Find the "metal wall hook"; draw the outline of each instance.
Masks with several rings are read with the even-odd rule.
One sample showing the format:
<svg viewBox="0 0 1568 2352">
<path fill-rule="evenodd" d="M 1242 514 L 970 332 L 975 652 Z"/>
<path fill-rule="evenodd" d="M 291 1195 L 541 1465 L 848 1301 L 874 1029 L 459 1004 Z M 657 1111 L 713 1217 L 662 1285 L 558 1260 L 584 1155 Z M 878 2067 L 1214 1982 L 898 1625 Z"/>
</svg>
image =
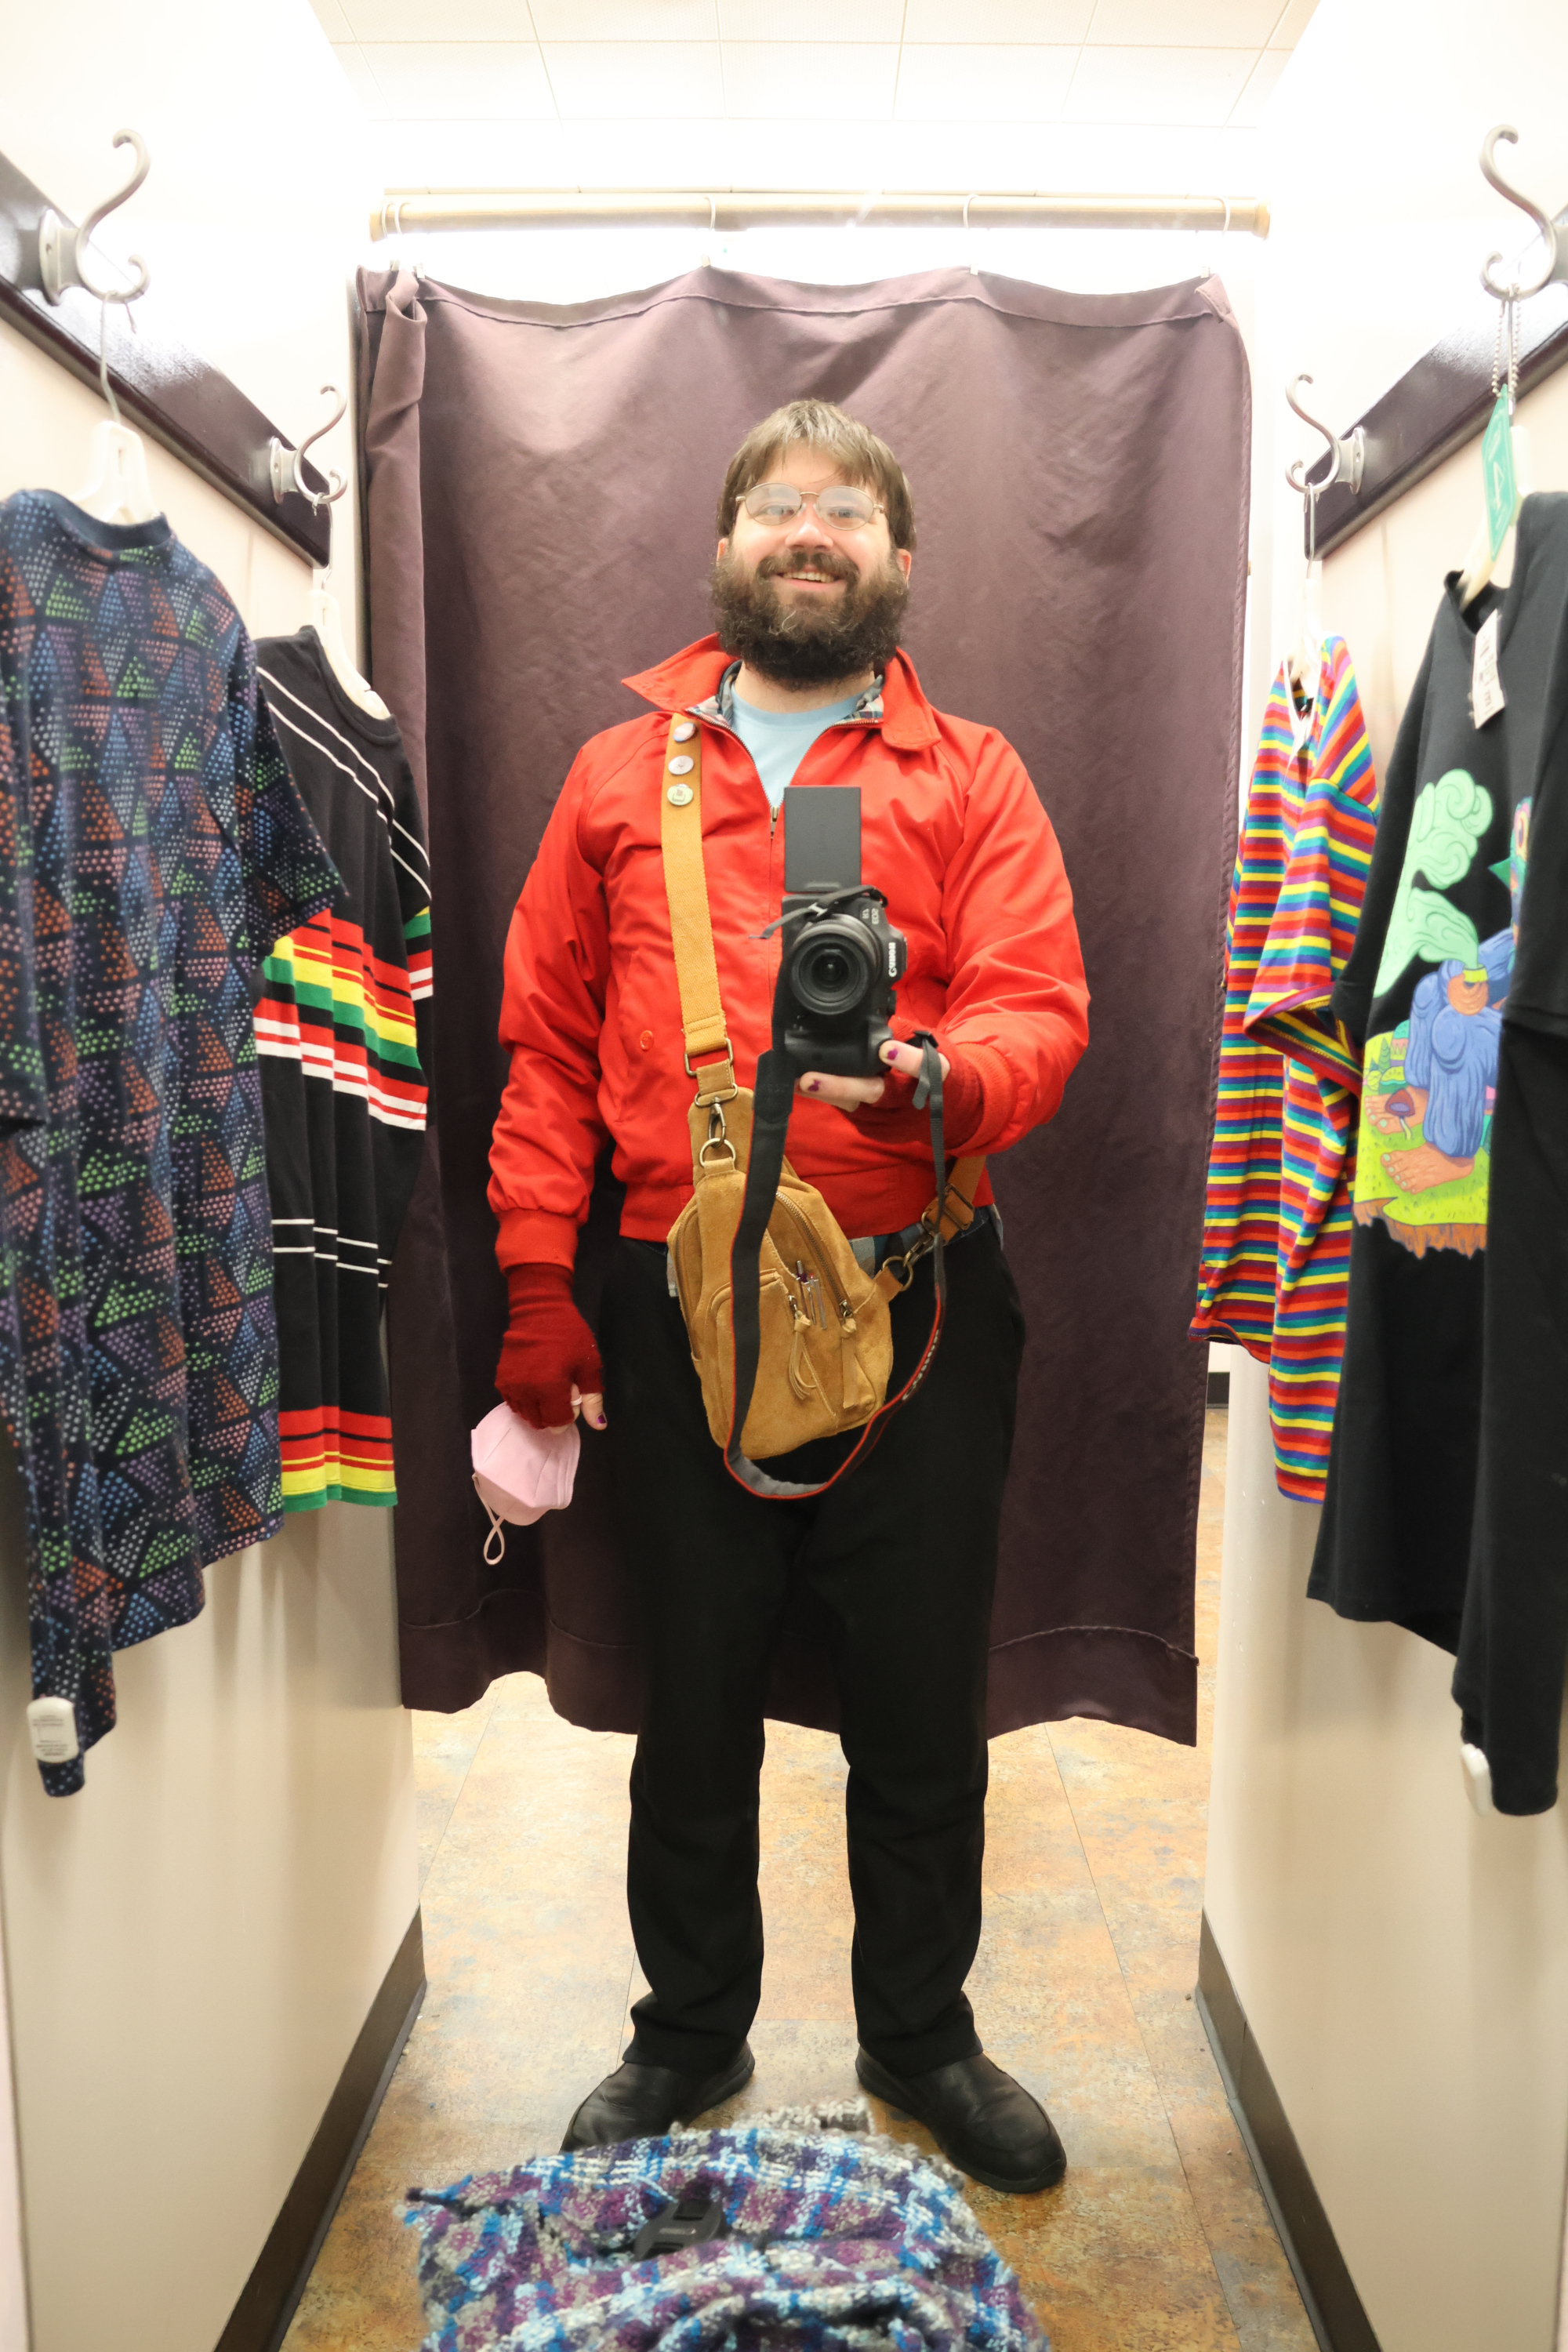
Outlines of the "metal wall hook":
<svg viewBox="0 0 1568 2352">
<path fill-rule="evenodd" d="M 1542 243 L 1545 257 L 1541 272 L 1532 282 L 1503 281 L 1492 274 L 1504 258 L 1500 252 L 1492 253 L 1479 272 L 1486 291 L 1500 301 L 1530 299 L 1555 279 L 1568 281 L 1568 240 L 1560 238 L 1555 223 L 1523 193 L 1510 185 L 1496 165 L 1495 152 L 1500 140 L 1516 145 L 1519 135 L 1513 127 L 1501 124 L 1493 127 L 1484 138 L 1479 157 L 1480 172 L 1493 189 L 1529 217 Z"/>
<path fill-rule="evenodd" d="M 1305 471 L 1308 460 L 1299 459 L 1287 468 L 1286 478 L 1291 488 L 1305 497 L 1313 498 L 1333 483 L 1345 482 L 1354 494 L 1359 492 L 1365 457 L 1365 435 L 1360 425 L 1343 440 L 1331 428 L 1307 411 L 1296 396 L 1300 385 L 1312 383 L 1314 379 L 1306 372 L 1299 373 L 1286 387 L 1285 396 L 1291 410 L 1327 441 L 1331 463 L 1328 476 L 1309 483 Z"/>
<path fill-rule="evenodd" d="M 332 468 L 325 469 L 330 487 L 326 491 L 315 492 L 305 484 L 300 468 L 305 453 L 340 423 L 347 411 L 347 395 L 329 383 L 321 387 L 321 394 L 338 403 L 332 415 L 292 450 L 275 435 L 269 444 L 270 481 L 274 499 L 279 503 L 292 491 L 303 497 L 317 510 L 342 498 L 348 487 L 346 478 Z"/>
<path fill-rule="evenodd" d="M 141 255 L 131 255 L 130 262 L 139 274 L 136 284 L 122 289 L 99 285 L 84 267 L 86 249 L 95 231 L 109 215 L 127 203 L 142 186 L 150 170 L 150 153 L 139 132 L 123 128 L 113 136 L 112 146 L 132 145 L 137 165 L 127 185 L 98 205 L 79 226 L 73 229 L 52 207 L 43 214 L 38 228 L 40 280 L 47 299 L 57 304 L 68 287 L 79 286 L 101 303 L 129 305 L 142 297 L 150 282 L 150 269 Z"/>
</svg>

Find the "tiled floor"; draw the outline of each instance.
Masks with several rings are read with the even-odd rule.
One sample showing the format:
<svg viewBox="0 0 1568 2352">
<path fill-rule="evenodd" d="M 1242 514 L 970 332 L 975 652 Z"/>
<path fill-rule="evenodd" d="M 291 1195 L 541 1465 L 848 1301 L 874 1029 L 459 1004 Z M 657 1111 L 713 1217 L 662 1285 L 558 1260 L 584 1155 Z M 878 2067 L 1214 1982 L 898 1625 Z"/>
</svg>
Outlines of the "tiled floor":
<svg viewBox="0 0 1568 2352">
<path fill-rule="evenodd" d="M 1193 2002 L 1202 1889 L 1212 1674 L 1205 1663 L 1197 1750 L 1077 1719 L 994 1742 L 985 1933 L 970 1988 L 988 2050 L 1047 2101 L 1069 2153 L 1063 2187 L 1027 2200 L 973 2189 L 980 2221 L 1017 2269 L 1059 2352 L 1309 2352 L 1315 2342 L 1231 2116 Z M 395 2210 L 407 2184 L 435 2186 L 554 2147 L 577 2098 L 617 2060 L 638 1984 L 622 1897 L 629 1738 L 577 1731 L 552 1717 L 537 1679 L 514 1676 L 461 1717 L 416 1717 L 428 1997 L 286 2341 L 286 2352 L 414 2352 L 422 2334 L 410 2240 Z M 843 1761 L 828 1736 L 773 1726 L 763 1786 L 763 1898 L 770 1944 L 747 2107 L 853 2094 L 854 2024 L 848 1996 L 849 1905 L 840 1829 Z M 1214 1657 L 1226 1423 L 1210 1413 L 1200 1530 L 1198 1649 Z M 894 2116 L 890 2128 L 923 2143 L 921 2128 Z"/>
</svg>

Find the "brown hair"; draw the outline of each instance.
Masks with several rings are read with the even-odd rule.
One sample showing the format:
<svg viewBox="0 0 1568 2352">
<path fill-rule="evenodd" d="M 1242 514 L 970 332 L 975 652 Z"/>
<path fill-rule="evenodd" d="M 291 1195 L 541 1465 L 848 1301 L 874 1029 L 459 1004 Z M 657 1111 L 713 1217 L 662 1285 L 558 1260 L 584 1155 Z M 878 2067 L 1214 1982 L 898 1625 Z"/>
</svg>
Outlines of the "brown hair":
<svg viewBox="0 0 1568 2352">
<path fill-rule="evenodd" d="M 789 446 L 804 444 L 834 459 L 845 479 L 873 491 L 885 510 L 893 546 L 913 551 L 916 541 L 912 500 L 904 473 L 889 448 L 879 437 L 833 403 L 815 399 L 797 399 L 782 405 L 748 433 L 727 469 L 716 515 L 721 538 L 730 538 L 741 502 L 748 491 L 768 478 L 769 468 Z"/>
</svg>

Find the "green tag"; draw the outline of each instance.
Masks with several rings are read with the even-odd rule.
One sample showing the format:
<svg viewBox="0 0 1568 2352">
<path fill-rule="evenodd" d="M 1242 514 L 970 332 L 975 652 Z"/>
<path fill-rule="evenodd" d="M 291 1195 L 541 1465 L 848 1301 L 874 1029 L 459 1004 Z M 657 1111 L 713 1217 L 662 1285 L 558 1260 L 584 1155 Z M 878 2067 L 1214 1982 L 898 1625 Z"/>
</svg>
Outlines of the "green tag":
<svg viewBox="0 0 1568 2352">
<path fill-rule="evenodd" d="M 1514 521 L 1521 502 L 1515 470 L 1507 390 L 1500 392 L 1484 435 L 1482 454 L 1487 518 L 1490 552 L 1496 558 L 1507 532 Z"/>
</svg>

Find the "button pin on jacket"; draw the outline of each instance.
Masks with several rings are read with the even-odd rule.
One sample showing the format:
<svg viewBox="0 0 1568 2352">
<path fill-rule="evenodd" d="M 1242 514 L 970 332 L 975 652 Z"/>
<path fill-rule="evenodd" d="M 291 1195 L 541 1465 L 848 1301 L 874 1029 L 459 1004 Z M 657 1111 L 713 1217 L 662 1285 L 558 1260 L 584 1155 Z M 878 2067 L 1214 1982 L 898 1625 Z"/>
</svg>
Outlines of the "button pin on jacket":
<svg viewBox="0 0 1568 2352">
<path fill-rule="evenodd" d="M 696 732 L 695 723 L 689 720 L 683 720 L 676 725 L 672 731 L 674 741 L 682 742 L 691 740 Z"/>
<path fill-rule="evenodd" d="M 685 775 L 690 773 L 695 764 L 692 756 L 683 754 L 671 758 L 668 762 L 668 772 L 675 775 Z"/>
<path fill-rule="evenodd" d="M 672 805 L 682 807 L 689 803 L 694 799 L 693 787 L 684 783 L 677 783 L 670 786 L 668 793 L 668 799 Z"/>
</svg>

